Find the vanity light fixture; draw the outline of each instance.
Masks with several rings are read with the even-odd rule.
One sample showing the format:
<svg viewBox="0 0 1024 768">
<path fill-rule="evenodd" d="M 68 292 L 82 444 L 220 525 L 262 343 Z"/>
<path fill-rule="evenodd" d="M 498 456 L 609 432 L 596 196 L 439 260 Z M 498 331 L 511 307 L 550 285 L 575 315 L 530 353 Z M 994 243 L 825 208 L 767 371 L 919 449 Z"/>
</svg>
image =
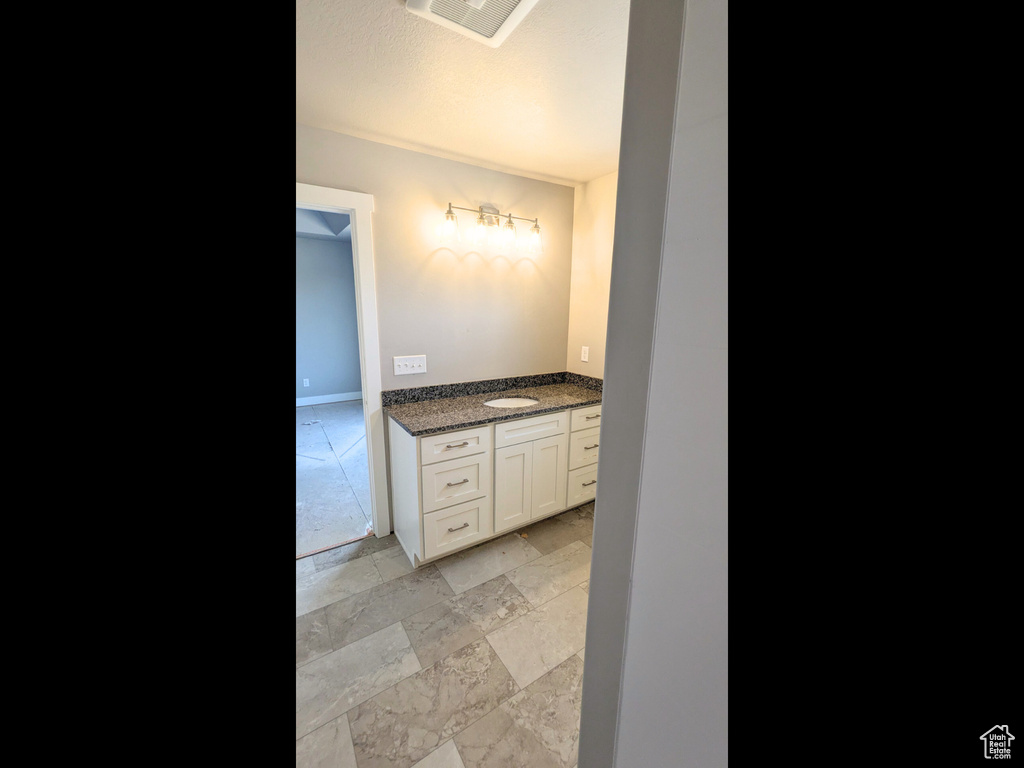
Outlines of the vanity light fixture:
<svg viewBox="0 0 1024 768">
<path fill-rule="evenodd" d="M 470 235 L 470 242 L 477 247 L 481 247 L 490 241 L 493 245 L 496 240 L 501 248 L 510 248 L 517 244 L 516 229 L 513 219 L 532 221 L 533 225 L 529 231 L 526 248 L 530 254 L 539 254 L 543 252 L 540 227 L 536 218 L 532 219 L 514 216 L 510 213 L 501 213 L 492 206 L 480 206 L 476 209 L 453 206 L 449 201 L 444 221 L 440 227 L 440 232 L 442 244 L 453 244 L 460 240 L 456 215 L 453 209 L 476 212 L 477 216 Z"/>
</svg>

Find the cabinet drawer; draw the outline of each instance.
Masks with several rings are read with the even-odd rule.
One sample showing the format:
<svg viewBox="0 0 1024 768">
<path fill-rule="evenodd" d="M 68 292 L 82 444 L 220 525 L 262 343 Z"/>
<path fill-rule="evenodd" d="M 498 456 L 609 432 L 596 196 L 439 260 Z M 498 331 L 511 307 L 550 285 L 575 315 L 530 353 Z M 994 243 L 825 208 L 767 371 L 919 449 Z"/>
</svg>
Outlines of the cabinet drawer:
<svg viewBox="0 0 1024 768">
<path fill-rule="evenodd" d="M 595 498 L 597 485 L 597 466 L 594 465 L 568 471 L 568 480 L 567 506 L 571 507 Z"/>
<path fill-rule="evenodd" d="M 491 430 L 488 426 L 465 430 L 424 436 L 420 438 L 420 464 L 425 465 L 489 451 L 491 444 Z"/>
<path fill-rule="evenodd" d="M 490 452 L 425 466 L 421 468 L 422 508 L 424 514 L 467 500 L 484 496 L 490 496 L 491 478 L 491 457 Z"/>
<path fill-rule="evenodd" d="M 576 431 L 587 428 L 596 426 L 600 426 L 601 418 L 600 420 L 602 404 L 572 410 L 571 415 L 571 431 Z"/>
<path fill-rule="evenodd" d="M 494 427 L 494 447 L 498 448 L 565 433 L 568 425 L 568 410 L 516 420 L 496 423 Z"/>
<path fill-rule="evenodd" d="M 597 463 L 599 450 L 599 438 L 600 426 L 571 433 L 569 444 L 569 468 L 573 469 Z"/>
<path fill-rule="evenodd" d="M 492 517 L 491 498 L 486 497 L 466 502 L 423 516 L 424 559 L 429 559 L 464 547 L 474 541 L 489 537 L 492 532 Z"/>
</svg>

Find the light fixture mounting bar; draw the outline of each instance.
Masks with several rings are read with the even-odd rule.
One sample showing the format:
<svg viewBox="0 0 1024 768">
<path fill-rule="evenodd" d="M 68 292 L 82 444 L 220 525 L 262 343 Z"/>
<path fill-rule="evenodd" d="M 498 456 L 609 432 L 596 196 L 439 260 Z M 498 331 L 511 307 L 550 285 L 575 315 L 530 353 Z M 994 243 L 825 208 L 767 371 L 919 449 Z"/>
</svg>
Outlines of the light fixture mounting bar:
<svg viewBox="0 0 1024 768">
<path fill-rule="evenodd" d="M 455 206 L 449 202 L 448 206 L 455 209 L 473 212 L 482 214 L 486 216 L 505 218 L 509 217 L 525 221 L 537 222 L 537 218 L 528 218 L 515 216 L 509 213 L 501 213 L 495 210 L 485 210 L 483 206 L 476 208 L 470 208 Z"/>
</svg>

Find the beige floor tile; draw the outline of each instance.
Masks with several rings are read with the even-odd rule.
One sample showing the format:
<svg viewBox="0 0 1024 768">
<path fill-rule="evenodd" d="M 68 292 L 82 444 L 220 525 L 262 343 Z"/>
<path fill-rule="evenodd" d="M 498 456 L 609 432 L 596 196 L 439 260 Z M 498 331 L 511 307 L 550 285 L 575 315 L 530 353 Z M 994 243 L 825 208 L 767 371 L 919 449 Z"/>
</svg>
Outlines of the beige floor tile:
<svg viewBox="0 0 1024 768">
<path fill-rule="evenodd" d="M 296 768 L 357 768 L 347 717 L 341 716 L 296 741 Z"/>
<path fill-rule="evenodd" d="M 415 571 L 404 550 L 401 546 L 395 546 L 387 550 L 372 554 L 374 561 L 383 580 L 388 581 Z"/>
<path fill-rule="evenodd" d="M 455 741 L 449 740 L 414 765 L 413 768 L 465 768 L 464 764 L 454 742 Z"/>
<path fill-rule="evenodd" d="M 348 712 L 353 742 L 359 768 L 409 768 L 467 726 L 489 712 L 519 690 L 506 668 L 484 639 L 471 644 L 376 695 Z"/>
<path fill-rule="evenodd" d="M 330 637 L 324 609 L 318 609 L 296 618 L 296 667 L 301 666 L 334 650 Z"/>
<path fill-rule="evenodd" d="M 363 557 L 296 579 L 296 617 L 368 589 L 383 582 L 371 557 Z"/>
<path fill-rule="evenodd" d="M 488 634 L 486 638 L 521 688 L 524 688 L 584 647 L 588 596 L 578 586 L 573 588 L 537 608 Z"/>
<path fill-rule="evenodd" d="M 403 624 L 421 664 L 427 666 L 482 637 L 488 632 L 499 627 L 528 612 L 530 604 L 505 576 L 500 576 L 403 620 Z"/>
<path fill-rule="evenodd" d="M 421 668 L 406 634 L 399 623 L 393 625 L 313 661 L 296 670 L 296 739 L 300 738 L 382 691 L 415 673 Z"/>
<path fill-rule="evenodd" d="M 454 593 L 434 566 L 430 565 L 402 577 L 387 581 L 356 594 L 328 605 L 325 610 L 333 648 L 340 648 L 438 603 L 442 602 Z"/>
<path fill-rule="evenodd" d="M 591 556 L 591 548 L 578 541 L 574 541 L 565 546 L 508 572 L 506 576 L 529 601 L 533 607 L 537 607 L 573 587 L 589 579 Z"/>
<path fill-rule="evenodd" d="M 548 554 L 574 541 L 578 541 L 585 534 L 578 527 L 565 523 L 556 516 L 538 522 L 518 531 L 520 535 L 527 539 L 530 544 L 543 554 Z"/>
<path fill-rule="evenodd" d="M 518 535 L 511 533 L 441 559 L 434 563 L 457 595 L 521 565 L 540 557 L 541 553 Z"/>
<path fill-rule="evenodd" d="M 569 658 L 454 737 L 466 768 L 507 768 L 512 765 L 533 768 L 567 768 L 576 764 L 582 691 L 583 664 L 575 655 Z"/>
<path fill-rule="evenodd" d="M 316 568 L 314 562 L 311 557 L 304 557 L 296 560 L 296 579 L 298 579 L 312 575 L 316 572 Z"/>
</svg>

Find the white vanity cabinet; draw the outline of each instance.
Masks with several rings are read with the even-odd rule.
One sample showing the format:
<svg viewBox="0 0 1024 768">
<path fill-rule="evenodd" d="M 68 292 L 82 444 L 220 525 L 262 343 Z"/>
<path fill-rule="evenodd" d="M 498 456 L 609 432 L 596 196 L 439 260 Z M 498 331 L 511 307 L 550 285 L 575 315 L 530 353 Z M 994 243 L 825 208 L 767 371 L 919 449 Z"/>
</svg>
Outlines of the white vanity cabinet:
<svg viewBox="0 0 1024 768">
<path fill-rule="evenodd" d="M 545 517 L 566 508 L 569 410 L 517 420 L 497 423 L 494 427 L 495 462 L 494 477 L 494 534 L 500 533 L 520 527 L 533 520 Z"/>
<path fill-rule="evenodd" d="M 567 498 L 567 507 L 573 507 L 596 498 L 598 457 L 599 453 L 601 404 L 572 410 L 569 444 L 569 464 Z"/>
<path fill-rule="evenodd" d="M 389 418 L 389 439 L 391 466 L 393 523 L 396 535 L 413 565 L 447 554 L 488 538 L 493 534 L 492 490 L 492 429 L 490 425 L 452 432 L 413 437 Z"/>
<path fill-rule="evenodd" d="M 414 437 L 390 416 L 388 425 L 393 531 L 414 567 L 595 499 L 596 490 L 601 404 L 486 424 L 471 428 Z"/>
</svg>

